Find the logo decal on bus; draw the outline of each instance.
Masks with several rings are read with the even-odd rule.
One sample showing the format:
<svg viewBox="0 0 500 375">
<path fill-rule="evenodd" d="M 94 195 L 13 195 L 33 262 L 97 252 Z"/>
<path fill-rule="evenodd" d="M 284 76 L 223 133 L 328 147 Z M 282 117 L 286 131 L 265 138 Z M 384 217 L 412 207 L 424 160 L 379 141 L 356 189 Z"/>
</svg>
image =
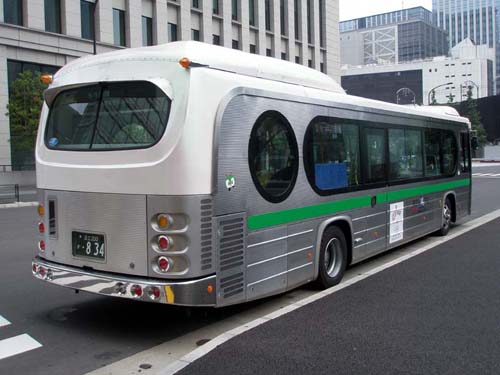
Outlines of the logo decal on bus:
<svg viewBox="0 0 500 375">
<path fill-rule="evenodd" d="M 48 144 L 49 142 L 49 146 L 52 147 L 58 146 L 56 145 L 59 143 L 58 138 L 50 138 Z"/>
<path fill-rule="evenodd" d="M 230 192 L 231 190 L 231 189 L 235 187 L 235 177 L 232 175 L 226 175 L 225 182 L 226 187 Z"/>
</svg>

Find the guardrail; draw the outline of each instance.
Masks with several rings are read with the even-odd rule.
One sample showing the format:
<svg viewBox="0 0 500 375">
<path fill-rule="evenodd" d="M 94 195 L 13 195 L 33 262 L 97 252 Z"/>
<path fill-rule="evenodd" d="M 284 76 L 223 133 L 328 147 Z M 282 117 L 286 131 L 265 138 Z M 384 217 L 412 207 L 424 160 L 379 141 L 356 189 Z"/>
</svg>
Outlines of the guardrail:
<svg viewBox="0 0 500 375">
<path fill-rule="evenodd" d="M 9 172 L 26 171 L 35 170 L 35 164 L 19 164 L 17 165 L 0 165 L 0 172 L 4 172 L 2 173 Z"/>
<path fill-rule="evenodd" d="M 13 203 L 23 202 L 30 201 L 37 201 L 37 190 L 36 186 L 22 186 L 18 184 L 0 184 L 0 204 Z"/>
</svg>

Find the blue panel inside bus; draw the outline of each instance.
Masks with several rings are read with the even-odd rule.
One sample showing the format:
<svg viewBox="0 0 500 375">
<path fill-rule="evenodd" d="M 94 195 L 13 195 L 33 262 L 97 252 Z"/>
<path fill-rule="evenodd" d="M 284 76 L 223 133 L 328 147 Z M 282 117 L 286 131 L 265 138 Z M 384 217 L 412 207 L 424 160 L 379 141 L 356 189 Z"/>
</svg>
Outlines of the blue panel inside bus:
<svg viewBox="0 0 500 375">
<path fill-rule="evenodd" d="M 328 190 L 340 188 L 348 186 L 347 171 L 347 167 L 345 163 L 327 163 L 323 164 L 315 164 L 315 173 L 316 185 L 319 189 L 324 190 Z"/>
</svg>

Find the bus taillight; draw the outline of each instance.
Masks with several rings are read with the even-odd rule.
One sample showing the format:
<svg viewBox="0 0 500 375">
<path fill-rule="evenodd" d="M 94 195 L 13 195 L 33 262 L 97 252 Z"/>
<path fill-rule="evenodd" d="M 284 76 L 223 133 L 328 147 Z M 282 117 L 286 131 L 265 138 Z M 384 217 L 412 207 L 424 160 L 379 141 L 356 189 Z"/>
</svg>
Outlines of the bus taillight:
<svg viewBox="0 0 500 375">
<path fill-rule="evenodd" d="M 159 288 L 155 286 L 148 288 L 148 294 L 149 298 L 153 300 L 157 300 L 160 298 L 161 294 L 161 292 Z"/>
<path fill-rule="evenodd" d="M 168 258 L 164 257 L 161 257 L 159 258 L 157 263 L 160 270 L 164 272 L 167 272 L 170 267 L 170 262 Z"/>
<path fill-rule="evenodd" d="M 43 216 L 45 212 L 44 207 L 44 205 L 40 203 L 38 206 L 37 210 L 39 215 L 39 216 Z"/>
<path fill-rule="evenodd" d="M 131 293 L 133 297 L 141 297 L 143 293 L 142 288 L 140 285 L 134 284 L 136 285 L 132 285 L 131 289 Z"/>
<path fill-rule="evenodd" d="M 44 223 L 43 222 L 39 222 L 38 225 L 38 229 L 40 234 L 43 234 L 45 231 Z"/>
<path fill-rule="evenodd" d="M 43 252 L 44 252 L 46 247 L 45 244 L 44 240 L 40 240 L 38 244 L 39 250 Z"/>
<path fill-rule="evenodd" d="M 166 251 L 172 244 L 172 240 L 170 237 L 162 235 L 163 236 L 159 236 L 158 241 L 158 246 L 160 250 Z"/>
</svg>

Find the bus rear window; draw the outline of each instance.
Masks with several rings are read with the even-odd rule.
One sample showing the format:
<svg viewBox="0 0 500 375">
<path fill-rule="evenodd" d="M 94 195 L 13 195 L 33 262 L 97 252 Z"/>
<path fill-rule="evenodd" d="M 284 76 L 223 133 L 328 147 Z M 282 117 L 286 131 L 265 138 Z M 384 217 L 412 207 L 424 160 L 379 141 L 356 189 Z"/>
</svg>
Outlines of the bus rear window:
<svg viewBox="0 0 500 375">
<path fill-rule="evenodd" d="M 161 90 L 150 82 L 139 82 L 115 83 L 106 83 L 82 87 L 61 92 L 55 99 L 50 109 L 45 136 L 45 143 L 48 148 L 58 150 L 114 150 L 140 148 L 146 148 L 158 142 L 166 129 L 170 108 L 171 101 Z"/>
</svg>

